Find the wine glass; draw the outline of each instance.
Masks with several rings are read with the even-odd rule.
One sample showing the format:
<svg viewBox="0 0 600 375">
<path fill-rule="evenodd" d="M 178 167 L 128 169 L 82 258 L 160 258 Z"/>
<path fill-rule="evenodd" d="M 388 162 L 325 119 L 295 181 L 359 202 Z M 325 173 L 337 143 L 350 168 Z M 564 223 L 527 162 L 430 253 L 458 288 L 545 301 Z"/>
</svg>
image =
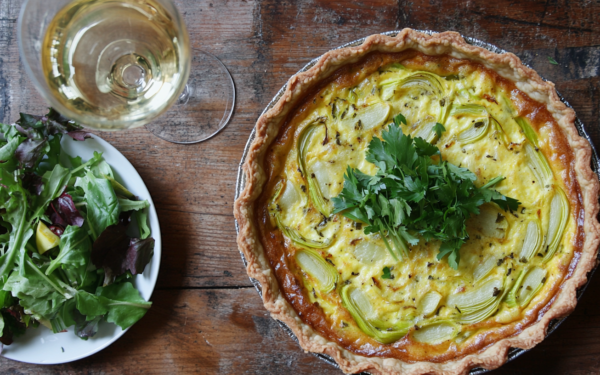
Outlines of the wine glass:
<svg viewBox="0 0 600 375">
<path fill-rule="evenodd" d="M 225 66 L 212 54 L 190 47 L 188 33 L 180 14 L 171 0 L 26 0 L 22 7 L 17 26 L 20 54 L 27 73 L 42 96 L 61 114 L 89 128 L 101 130 L 122 130 L 144 125 L 158 137 L 174 143 L 195 143 L 211 138 L 225 126 L 231 117 L 235 100 L 235 89 L 233 81 Z M 160 114 L 162 118 L 153 122 Z"/>
</svg>

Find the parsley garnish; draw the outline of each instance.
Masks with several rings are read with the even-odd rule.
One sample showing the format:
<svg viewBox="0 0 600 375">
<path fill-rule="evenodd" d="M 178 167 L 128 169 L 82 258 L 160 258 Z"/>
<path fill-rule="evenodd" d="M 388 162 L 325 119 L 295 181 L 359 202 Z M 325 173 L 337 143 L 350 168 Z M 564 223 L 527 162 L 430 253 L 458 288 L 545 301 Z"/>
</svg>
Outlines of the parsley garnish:
<svg viewBox="0 0 600 375">
<path fill-rule="evenodd" d="M 391 273 L 391 269 L 387 266 L 383 268 L 383 269 L 382 279 L 393 279 L 393 275 Z"/>
<path fill-rule="evenodd" d="M 434 130 L 438 138 L 442 136 L 440 135 L 445 131 L 446 131 L 445 127 L 440 123 L 436 123 L 433 128 L 433 132 Z"/>
<path fill-rule="evenodd" d="M 507 197 L 490 188 L 505 178 L 498 176 L 479 188 L 475 186 L 476 176 L 470 171 L 442 160 L 439 149 L 421 138 L 413 138 L 409 135 L 404 135 L 399 125 L 406 120 L 399 114 L 382 134 L 382 140 L 374 136 L 369 145 L 365 160 L 376 165 L 379 169 L 373 177 L 350 167 L 346 171 L 343 190 L 338 197 L 332 199 L 335 213 L 340 213 L 347 218 L 367 224 L 364 228 L 364 234 L 380 233 L 388 250 L 395 260 L 408 255 L 408 245 L 417 245 L 422 237 L 425 241 L 438 240 L 442 241 L 437 258 L 441 260 L 446 256 L 451 267 L 457 269 L 460 259 L 459 250 L 468 238 L 465 221 L 472 214 L 479 214 L 479 206 L 487 202 L 492 202 L 505 210 L 516 211 L 520 203 L 517 199 Z M 434 131 L 444 131 L 443 125 L 437 123 Z"/>
<path fill-rule="evenodd" d="M 548 57 L 549 64 L 550 63 L 554 65 L 558 65 L 558 62 L 553 58 L 549 56 Z"/>
</svg>

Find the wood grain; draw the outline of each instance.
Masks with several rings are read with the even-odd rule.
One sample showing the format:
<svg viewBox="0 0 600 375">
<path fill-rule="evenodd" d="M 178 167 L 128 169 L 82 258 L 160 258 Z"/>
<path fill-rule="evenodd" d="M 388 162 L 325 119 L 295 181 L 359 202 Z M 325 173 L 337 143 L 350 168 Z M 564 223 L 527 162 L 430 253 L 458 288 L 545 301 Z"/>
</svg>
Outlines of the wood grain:
<svg viewBox="0 0 600 375">
<path fill-rule="evenodd" d="M 369 34 L 407 27 L 440 31 L 452 30 L 492 43 L 515 53 L 547 79 L 555 82 L 557 88 L 573 106 L 596 144 L 600 146 L 600 22 L 600 1 L 537 0 L 527 1 L 501 0 L 496 1 L 416 0 L 409 2 L 393 0 L 313 0 L 281 1 L 175 0 L 187 24 L 193 46 L 215 54 L 228 67 L 236 84 L 237 102 L 230 124 L 216 137 L 204 143 L 186 146 L 171 144 L 155 137 L 143 128 L 121 133 L 100 133 L 102 137 L 119 149 L 134 165 L 148 186 L 157 207 L 164 241 L 158 288 L 153 297 L 154 305 L 147 316 L 114 345 L 91 358 L 67 365 L 47 367 L 21 364 L 0 358 L 0 374 L 88 374 L 157 373 L 339 374 L 338 370 L 301 350 L 268 316 L 246 275 L 236 245 L 232 208 L 237 168 L 246 141 L 259 114 L 287 79 L 312 59 L 332 48 Z M 497 370 L 492 374 L 600 374 L 600 313 L 596 299 L 600 291 L 600 276 L 592 281 L 573 315 L 550 337 L 530 352 Z M 14 122 L 19 112 L 42 113 L 46 105 L 29 80 L 19 60 L 16 36 L 16 21 L 22 0 L 0 0 L 0 122 Z M 560 65 L 548 63 L 549 55 Z"/>
</svg>

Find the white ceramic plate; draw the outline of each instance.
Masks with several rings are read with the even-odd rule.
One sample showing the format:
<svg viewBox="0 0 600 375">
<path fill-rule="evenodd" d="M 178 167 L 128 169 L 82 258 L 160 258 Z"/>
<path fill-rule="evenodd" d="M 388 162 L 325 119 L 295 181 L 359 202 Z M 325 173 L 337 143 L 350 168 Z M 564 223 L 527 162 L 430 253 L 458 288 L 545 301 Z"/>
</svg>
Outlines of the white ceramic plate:
<svg viewBox="0 0 600 375">
<path fill-rule="evenodd" d="M 104 322 L 99 325 L 99 329 L 96 336 L 85 341 L 75 335 L 71 326 L 67 332 L 55 334 L 50 330 L 41 326 L 36 329 L 28 329 L 25 335 L 17 338 L 11 346 L 3 346 L 2 357 L 22 362 L 37 364 L 58 364 L 78 360 L 94 354 L 107 347 L 121 337 L 126 331 L 111 323 Z M 159 271 L 161 255 L 161 235 L 156 211 L 149 192 L 140 176 L 130 162 L 117 150 L 107 142 L 96 136 L 83 142 L 74 141 L 69 136 L 64 136 L 62 142 L 63 149 L 71 156 L 81 156 L 84 161 L 90 159 L 95 151 L 102 152 L 105 159 L 113 169 L 116 179 L 138 197 L 149 201 L 150 205 L 148 215 L 152 236 L 155 240 L 154 255 L 144 273 L 135 277 L 134 284 L 145 300 L 149 300 L 154 289 Z"/>
</svg>

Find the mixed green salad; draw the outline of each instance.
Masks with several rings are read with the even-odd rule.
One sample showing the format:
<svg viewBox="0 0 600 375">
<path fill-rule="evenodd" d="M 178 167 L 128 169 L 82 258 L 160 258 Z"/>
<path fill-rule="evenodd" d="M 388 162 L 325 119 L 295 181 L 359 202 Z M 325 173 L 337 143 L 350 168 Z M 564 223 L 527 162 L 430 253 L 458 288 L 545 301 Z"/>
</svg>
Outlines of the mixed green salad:
<svg viewBox="0 0 600 375">
<path fill-rule="evenodd" d="M 85 340 L 94 336 L 101 321 L 105 320 L 126 329 L 144 316 L 152 304 L 143 299 L 132 283 L 133 275 L 142 273 L 153 256 L 154 245 L 147 219 L 148 201 L 139 199 L 116 180 L 112 170 L 100 153 L 94 152 L 94 156 L 85 162 L 78 156 L 67 155 L 61 147 L 61 138 L 66 135 L 80 142 L 91 136 L 80 127 L 51 109 L 46 116 L 21 115 L 17 123 L 12 125 L 0 124 L 0 344 L 9 345 L 29 327 L 46 326 L 56 333 L 73 326 L 76 335 Z"/>
</svg>

